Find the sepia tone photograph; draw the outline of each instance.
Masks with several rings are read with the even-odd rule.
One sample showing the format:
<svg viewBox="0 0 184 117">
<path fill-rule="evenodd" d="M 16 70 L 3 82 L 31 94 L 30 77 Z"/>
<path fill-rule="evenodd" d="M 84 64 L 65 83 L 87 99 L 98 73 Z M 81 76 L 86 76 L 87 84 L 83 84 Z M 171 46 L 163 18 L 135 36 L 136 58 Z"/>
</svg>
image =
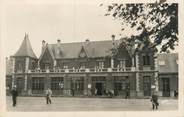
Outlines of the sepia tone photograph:
<svg viewBox="0 0 184 117">
<path fill-rule="evenodd" d="M 117 112 L 129 112 L 133 111 L 138 112 L 177 112 L 179 109 L 179 59 L 178 10 L 179 3 L 173 2 L 167 2 L 166 0 L 154 1 L 150 3 L 132 3 L 99 1 L 91 2 L 79 2 L 72 0 L 55 3 L 7 2 L 4 8 L 4 12 L 5 16 L 4 21 L 6 27 L 4 44 L 5 48 L 4 50 L 6 70 L 5 75 L 5 84 L 6 112 L 77 112 L 81 111 L 86 112 L 110 111 Z"/>
</svg>

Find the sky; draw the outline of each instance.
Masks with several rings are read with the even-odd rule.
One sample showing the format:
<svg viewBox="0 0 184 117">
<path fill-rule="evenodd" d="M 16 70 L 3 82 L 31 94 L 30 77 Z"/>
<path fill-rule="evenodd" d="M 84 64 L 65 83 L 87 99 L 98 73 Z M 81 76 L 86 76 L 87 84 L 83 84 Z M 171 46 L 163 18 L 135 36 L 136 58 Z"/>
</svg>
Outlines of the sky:
<svg viewBox="0 0 184 117">
<path fill-rule="evenodd" d="M 9 2 L 4 5 L 3 25 L 5 52 L 5 56 L 7 57 L 15 54 L 19 48 L 24 38 L 25 33 L 27 33 L 33 49 L 33 50 L 38 58 L 40 55 L 42 43 L 41 45 L 42 40 L 44 40 L 49 44 L 57 43 L 57 39 L 61 39 L 61 43 L 75 42 L 79 42 L 84 41 L 88 38 L 90 41 L 111 40 L 111 35 L 114 34 L 119 35 L 121 28 L 120 21 L 116 20 L 109 16 L 103 16 L 106 12 L 106 7 L 107 3 L 103 0 L 93 0 L 93 2 L 89 0 L 82 1 L 80 0 L 59 0 L 61 1 L 53 0 L 56 2 L 44 2 L 41 0 L 41 2 L 31 2 L 31 0 L 22 0 L 25 2 Z M 122 36 L 129 36 L 133 31 L 125 27 L 124 33 L 123 31 Z M 100 6 L 101 2 L 105 5 Z"/>
<path fill-rule="evenodd" d="M 5 56 L 9 56 L 15 54 L 19 48 L 24 37 L 25 33 L 28 33 L 29 37 L 33 50 L 38 57 L 40 56 L 41 46 L 42 39 L 43 40 L 50 44 L 57 42 L 57 38 L 61 40 L 61 43 L 76 42 L 85 41 L 87 38 L 91 41 L 98 40 L 96 41 L 103 40 L 111 40 L 111 35 L 120 33 L 120 22 L 114 20 L 110 17 L 104 16 L 106 12 L 106 7 L 100 7 L 101 2 L 77 2 L 74 0 L 69 2 L 62 2 L 58 4 L 47 4 L 19 3 L 15 3 L 7 4 L 5 8 L 5 17 L 6 25 L 4 25 L 6 30 L 5 35 L 6 38 L 4 42 L 6 47 L 5 52 Z M 129 32 L 125 33 L 126 36 Z"/>
</svg>

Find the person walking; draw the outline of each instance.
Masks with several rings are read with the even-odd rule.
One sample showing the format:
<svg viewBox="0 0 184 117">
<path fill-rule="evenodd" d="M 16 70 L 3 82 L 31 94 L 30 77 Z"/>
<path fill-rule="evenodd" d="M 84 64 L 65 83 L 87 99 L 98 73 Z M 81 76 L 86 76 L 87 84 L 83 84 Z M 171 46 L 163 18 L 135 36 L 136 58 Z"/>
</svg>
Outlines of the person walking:
<svg viewBox="0 0 184 117">
<path fill-rule="evenodd" d="M 125 99 L 127 99 L 131 96 L 130 95 L 129 93 L 130 89 L 127 85 L 125 92 Z"/>
<path fill-rule="evenodd" d="M 50 88 L 49 87 L 46 91 L 46 102 L 47 104 L 51 104 L 51 100 L 52 92 Z"/>
<path fill-rule="evenodd" d="M 17 86 L 13 86 L 13 89 L 11 91 L 13 104 L 13 107 L 15 107 L 17 103 L 17 99 L 18 93 L 16 87 Z"/>
<path fill-rule="evenodd" d="M 157 94 L 153 93 L 152 98 L 151 96 L 152 107 L 153 111 L 155 109 L 158 109 L 159 103 L 158 102 L 158 98 Z"/>
</svg>

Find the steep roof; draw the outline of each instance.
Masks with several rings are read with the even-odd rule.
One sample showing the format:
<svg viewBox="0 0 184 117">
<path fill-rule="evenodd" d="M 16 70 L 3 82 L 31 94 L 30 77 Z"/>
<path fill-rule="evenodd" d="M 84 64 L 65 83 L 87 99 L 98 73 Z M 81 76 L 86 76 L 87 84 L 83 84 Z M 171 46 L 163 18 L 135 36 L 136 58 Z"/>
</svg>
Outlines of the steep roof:
<svg viewBox="0 0 184 117">
<path fill-rule="evenodd" d="M 168 54 L 164 53 L 166 54 L 158 54 L 158 69 L 160 73 L 177 73 L 178 71 L 178 53 L 166 53 Z"/>
<path fill-rule="evenodd" d="M 54 57 L 55 59 L 72 58 L 78 58 L 82 48 L 84 49 L 88 57 L 92 58 L 99 57 L 104 57 L 110 55 L 110 49 L 112 49 L 114 45 L 113 46 L 112 40 L 109 40 L 105 41 L 96 41 L 82 42 L 66 43 L 52 44 L 48 44 L 47 46 L 53 58 Z M 121 42 L 119 40 L 117 40 L 113 42 L 117 45 Z M 44 53 L 44 52 L 40 55 L 42 56 Z"/>
<path fill-rule="evenodd" d="M 26 33 L 23 41 L 18 51 L 16 52 L 14 56 L 17 57 L 26 56 L 31 57 L 37 59 L 36 55 L 35 54 L 32 49 L 29 39 L 27 34 Z"/>
</svg>

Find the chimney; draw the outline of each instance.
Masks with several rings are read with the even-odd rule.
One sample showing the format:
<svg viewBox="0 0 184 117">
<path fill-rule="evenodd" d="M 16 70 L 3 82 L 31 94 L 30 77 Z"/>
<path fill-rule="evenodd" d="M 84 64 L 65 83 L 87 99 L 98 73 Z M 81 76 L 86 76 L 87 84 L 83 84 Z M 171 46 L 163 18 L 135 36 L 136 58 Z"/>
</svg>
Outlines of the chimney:
<svg viewBox="0 0 184 117">
<path fill-rule="evenodd" d="M 57 40 L 58 45 L 61 41 L 60 39 L 57 39 Z"/>
<path fill-rule="evenodd" d="M 41 53 L 42 53 L 45 47 L 45 45 L 46 41 L 44 40 L 42 40 L 42 49 Z"/>
<path fill-rule="evenodd" d="M 86 45 L 88 45 L 90 42 L 90 40 L 88 39 L 85 40 Z"/>
<path fill-rule="evenodd" d="M 115 41 L 114 43 L 115 39 L 115 35 L 111 35 L 112 40 L 112 44 L 115 45 Z"/>
</svg>

